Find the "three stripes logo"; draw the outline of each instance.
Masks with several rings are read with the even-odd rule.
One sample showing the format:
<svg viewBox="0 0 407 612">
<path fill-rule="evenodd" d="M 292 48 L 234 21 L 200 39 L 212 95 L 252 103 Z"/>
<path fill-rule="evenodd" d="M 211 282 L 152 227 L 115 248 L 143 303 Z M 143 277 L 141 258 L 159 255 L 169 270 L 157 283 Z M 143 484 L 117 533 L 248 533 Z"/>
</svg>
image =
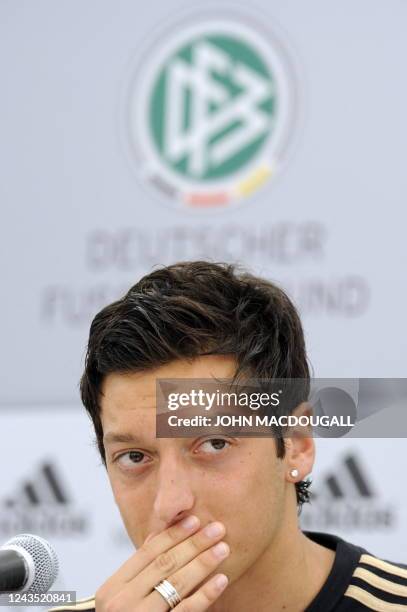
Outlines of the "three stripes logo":
<svg viewBox="0 0 407 612">
<path fill-rule="evenodd" d="M 13 493 L 6 495 L 0 503 L 0 533 L 3 538 L 18 532 L 33 532 L 43 536 L 62 537 L 70 537 L 74 535 L 81 535 L 88 530 L 88 517 L 77 505 L 73 500 L 65 479 L 54 461 L 46 461 L 41 463 L 31 475 L 20 482 Z"/>
<path fill-rule="evenodd" d="M 17 505 L 28 505 L 36 507 L 42 504 L 59 504 L 64 505 L 69 503 L 70 499 L 67 493 L 65 485 L 55 466 L 51 463 L 43 463 L 32 479 L 24 482 L 16 495 L 5 499 L 4 503 L 6 507 L 13 508 Z"/>
<path fill-rule="evenodd" d="M 360 458 L 351 454 L 344 457 L 338 471 L 333 474 L 328 474 L 322 482 L 322 486 L 319 493 L 312 493 L 312 498 L 317 500 L 319 495 L 336 500 L 345 500 L 350 498 L 371 499 L 376 495 L 368 474 L 361 462 Z"/>
<path fill-rule="evenodd" d="M 319 530 L 342 530 L 346 531 L 378 529 L 386 530 L 395 528 L 396 518 L 395 507 L 391 503 L 382 500 L 377 486 L 373 481 L 370 471 L 357 453 L 352 452 L 340 457 L 337 468 L 334 472 L 328 472 L 318 481 L 311 495 L 311 503 L 305 506 L 301 515 L 301 524 L 304 529 Z"/>
</svg>

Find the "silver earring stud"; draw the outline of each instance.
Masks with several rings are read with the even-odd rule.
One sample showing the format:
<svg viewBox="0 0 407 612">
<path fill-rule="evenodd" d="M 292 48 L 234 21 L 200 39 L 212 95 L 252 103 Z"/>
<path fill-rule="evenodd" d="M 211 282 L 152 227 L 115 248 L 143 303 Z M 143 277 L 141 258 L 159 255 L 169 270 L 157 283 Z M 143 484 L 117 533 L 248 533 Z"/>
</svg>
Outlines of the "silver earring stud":
<svg viewBox="0 0 407 612">
<path fill-rule="evenodd" d="M 290 476 L 293 478 L 297 478 L 299 474 L 299 473 L 298 469 L 295 468 L 290 470 Z"/>
</svg>

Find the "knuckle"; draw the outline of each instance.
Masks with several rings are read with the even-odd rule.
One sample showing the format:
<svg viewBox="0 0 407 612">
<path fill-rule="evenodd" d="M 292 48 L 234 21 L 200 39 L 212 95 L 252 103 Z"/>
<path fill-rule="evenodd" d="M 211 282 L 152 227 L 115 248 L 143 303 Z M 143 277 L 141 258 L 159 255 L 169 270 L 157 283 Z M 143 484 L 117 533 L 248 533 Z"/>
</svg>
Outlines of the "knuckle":
<svg viewBox="0 0 407 612">
<path fill-rule="evenodd" d="M 190 538 L 189 543 L 196 553 L 201 552 L 207 545 L 207 543 L 202 539 L 201 534 L 197 534 L 196 536 Z"/>
<path fill-rule="evenodd" d="M 105 609 L 105 603 L 108 599 L 109 595 L 108 583 L 105 583 L 96 591 L 95 596 L 95 602 L 98 607 L 98 609 L 103 610 Z"/>
<path fill-rule="evenodd" d="M 202 588 L 202 592 L 203 596 L 208 604 L 212 603 L 215 599 L 216 600 L 219 594 L 213 587 L 213 586 L 209 584 L 205 584 Z"/>
<path fill-rule="evenodd" d="M 169 539 L 174 543 L 178 543 L 178 542 L 180 538 L 179 531 L 179 527 L 178 525 L 174 525 L 169 528 L 168 529 L 167 531 Z"/>
<path fill-rule="evenodd" d="M 182 598 L 188 589 L 187 588 L 185 579 L 182 577 L 181 573 L 177 573 L 179 574 L 173 574 L 175 575 L 169 577 L 169 580 L 172 585 L 180 595 Z"/>
<path fill-rule="evenodd" d="M 103 611 L 104 612 L 123 612 L 124 609 L 125 611 L 125 607 L 120 597 L 116 595 L 104 604 Z"/>
<path fill-rule="evenodd" d="M 173 545 L 178 544 L 183 539 L 183 535 L 181 535 L 180 531 L 180 527 L 178 523 L 174 525 L 173 525 L 167 529 L 166 534 L 166 536 Z"/>
<path fill-rule="evenodd" d="M 148 544 L 144 543 L 137 548 L 136 554 L 141 556 L 144 555 L 148 554 L 149 550 L 149 548 Z"/>
<path fill-rule="evenodd" d="M 192 605 L 188 600 L 184 600 L 183 602 L 176 607 L 179 609 L 179 612 L 194 612 Z"/>
<path fill-rule="evenodd" d="M 151 547 L 150 548 L 148 544 L 142 544 L 137 550 L 136 552 L 137 556 L 141 561 L 142 562 L 146 563 L 150 563 L 153 558 Z"/>
<path fill-rule="evenodd" d="M 206 552 L 202 554 L 198 557 L 198 561 L 203 569 L 208 571 L 212 569 L 213 569 L 213 567 L 217 565 L 217 561 L 211 551 L 206 551 Z"/>
<path fill-rule="evenodd" d="M 171 551 L 166 552 L 161 554 L 155 559 L 155 564 L 158 570 L 165 573 L 165 574 L 169 574 L 174 571 L 177 567 L 177 561 L 175 553 Z"/>
</svg>

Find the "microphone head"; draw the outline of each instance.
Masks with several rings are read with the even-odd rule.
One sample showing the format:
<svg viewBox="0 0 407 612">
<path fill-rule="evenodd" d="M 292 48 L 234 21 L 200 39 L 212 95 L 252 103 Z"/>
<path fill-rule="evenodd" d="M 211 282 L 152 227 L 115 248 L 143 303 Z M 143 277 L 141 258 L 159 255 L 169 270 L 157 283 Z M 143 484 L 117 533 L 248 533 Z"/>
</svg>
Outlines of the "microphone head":
<svg viewBox="0 0 407 612">
<path fill-rule="evenodd" d="M 29 574 L 33 574 L 33 579 L 28 581 L 26 585 L 21 591 L 31 593 L 46 593 L 52 586 L 58 574 L 59 565 L 57 556 L 51 545 L 44 539 L 36 535 L 26 534 L 19 534 L 6 542 L 1 548 L 6 549 L 11 546 L 13 550 L 23 549 L 22 554 L 25 550 L 24 558 L 27 558 L 27 552 L 31 561 L 29 570 Z"/>
</svg>

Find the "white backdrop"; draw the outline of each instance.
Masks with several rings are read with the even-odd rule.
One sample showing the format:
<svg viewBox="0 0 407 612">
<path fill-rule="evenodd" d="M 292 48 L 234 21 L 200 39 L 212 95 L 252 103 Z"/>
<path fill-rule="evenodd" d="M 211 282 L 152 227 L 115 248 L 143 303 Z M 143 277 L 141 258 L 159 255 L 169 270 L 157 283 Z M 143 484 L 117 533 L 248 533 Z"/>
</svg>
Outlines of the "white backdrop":
<svg viewBox="0 0 407 612">
<path fill-rule="evenodd" d="M 32 531 L 45 534 L 56 546 L 62 564 L 62 584 L 87 596 L 130 552 L 92 443 L 91 431 L 80 408 L 77 389 L 89 324 L 96 310 L 119 295 L 155 265 L 196 258 L 236 261 L 283 284 L 297 303 L 303 317 L 310 357 L 317 377 L 405 377 L 407 291 L 404 272 L 407 176 L 405 162 L 407 88 L 402 70 L 407 48 L 405 33 L 407 5 L 400 1 L 287 2 L 259 1 L 248 11 L 239 2 L 213 4 L 151 1 L 146 4 L 102 0 L 17 2 L 4 0 L 0 4 L 0 66 L 2 89 L 0 108 L 2 299 L 0 303 L 2 383 L 0 393 L 3 468 L 0 479 L 0 530 L 3 541 L 20 530 L 21 522 L 33 516 Z M 252 69 L 258 87 L 274 87 L 275 115 L 257 112 L 256 118 L 267 123 L 264 149 L 239 170 L 213 180 L 174 168 L 175 160 L 158 153 L 141 120 L 154 93 L 145 82 L 166 70 L 167 83 L 177 50 L 188 43 L 184 34 L 200 25 L 200 36 L 212 36 L 217 23 L 230 23 L 246 46 L 257 37 L 264 46 L 253 48 L 273 73 L 274 82 Z M 406 492 L 400 479 L 405 463 L 405 440 L 345 440 L 321 444 L 314 477 L 317 499 L 302 519 L 308 528 L 337 532 L 382 556 L 402 561 L 407 537 Z M 356 462 L 370 488 L 366 498 L 347 480 L 346 459 Z M 50 466 L 67 492 L 61 504 L 43 483 L 44 464 Z M 228 64 L 233 79 L 240 61 L 219 44 L 213 57 Z M 247 195 L 205 206 L 199 200 L 217 191 L 236 194 L 239 190 Z M 37 509 L 27 502 L 23 488 L 28 482 L 42 491 Z M 158 168 L 181 195 L 176 196 L 147 173 Z M 345 474 L 342 495 L 333 499 L 330 478 Z M 190 160 L 200 148 L 180 137 L 170 145 L 189 148 Z M 192 191 L 199 201 L 193 205 L 184 202 Z M 267 180 L 253 193 L 246 185 Z M 188 49 L 177 56 L 185 68 Z M 171 119 L 171 108 L 166 106 L 163 119 Z M 138 132 L 145 148 L 138 150 Z M 213 155 L 207 141 L 204 155 Z"/>
</svg>

